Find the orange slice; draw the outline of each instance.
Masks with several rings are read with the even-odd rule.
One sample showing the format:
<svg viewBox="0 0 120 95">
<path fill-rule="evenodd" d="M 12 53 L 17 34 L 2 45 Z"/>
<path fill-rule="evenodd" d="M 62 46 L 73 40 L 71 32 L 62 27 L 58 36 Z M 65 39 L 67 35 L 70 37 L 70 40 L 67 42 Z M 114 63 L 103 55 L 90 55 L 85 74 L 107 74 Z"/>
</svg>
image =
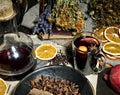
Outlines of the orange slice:
<svg viewBox="0 0 120 95">
<path fill-rule="evenodd" d="M 78 50 L 85 52 L 87 51 L 87 47 L 85 46 L 80 46 L 79 45 Z"/>
<path fill-rule="evenodd" d="M 111 60 L 120 60 L 120 58 L 119 58 L 116 56 L 110 55 L 106 53 L 104 53 L 105 57 Z"/>
<path fill-rule="evenodd" d="M 106 28 L 104 27 L 102 27 L 102 28 L 94 30 L 93 35 L 92 36 L 98 39 L 98 36 L 100 38 L 101 42 L 107 42 L 107 40 L 104 35 L 104 32 Z"/>
<path fill-rule="evenodd" d="M 7 85 L 5 81 L 1 78 L 0 79 L 0 95 L 6 95 L 7 89 Z"/>
<path fill-rule="evenodd" d="M 119 30 L 120 32 L 119 28 L 112 26 L 107 28 L 106 28 L 104 32 L 104 35 L 107 40 L 113 42 L 120 43 L 120 35 Z"/>
<path fill-rule="evenodd" d="M 116 55 L 120 55 L 120 44 L 112 42 L 108 42 L 104 44 L 102 49 L 104 50 L 102 51 L 108 54 L 116 56 Z"/>
<path fill-rule="evenodd" d="M 98 61 L 98 62 L 101 66 L 105 65 L 105 68 L 112 68 L 112 65 L 108 63 L 103 63 L 105 62 Z"/>
<path fill-rule="evenodd" d="M 56 47 L 51 44 L 43 44 L 39 46 L 38 46 L 35 51 L 35 54 L 38 59 L 44 60 L 48 60 L 52 59 L 56 56 L 57 52 L 57 51 Z"/>
<path fill-rule="evenodd" d="M 102 41 L 101 46 L 105 46 L 103 45 L 107 43 L 107 42 L 103 42 Z"/>
</svg>

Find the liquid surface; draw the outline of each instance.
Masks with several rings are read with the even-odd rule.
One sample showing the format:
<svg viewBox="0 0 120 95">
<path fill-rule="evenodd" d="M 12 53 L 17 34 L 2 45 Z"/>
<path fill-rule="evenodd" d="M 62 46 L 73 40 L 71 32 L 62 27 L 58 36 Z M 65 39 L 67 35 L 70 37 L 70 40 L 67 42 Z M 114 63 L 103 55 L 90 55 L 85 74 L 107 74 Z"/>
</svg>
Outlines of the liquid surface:
<svg viewBox="0 0 120 95">
<path fill-rule="evenodd" d="M 4 70 L 12 71 L 16 71 L 22 69 L 27 65 L 29 64 L 32 56 L 31 54 L 32 50 L 27 46 L 23 45 L 24 46 L 11 46 L 11 47 L 0 52 L 0 68 Z"/>
</svg>

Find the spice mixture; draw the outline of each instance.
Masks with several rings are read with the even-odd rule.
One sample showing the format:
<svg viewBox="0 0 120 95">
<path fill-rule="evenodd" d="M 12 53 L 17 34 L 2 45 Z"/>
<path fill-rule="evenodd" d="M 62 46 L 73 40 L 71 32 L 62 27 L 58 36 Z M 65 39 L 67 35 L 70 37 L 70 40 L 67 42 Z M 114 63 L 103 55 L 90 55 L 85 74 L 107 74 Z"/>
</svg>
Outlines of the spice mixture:
<svg viewBox="0 0 120 95">
<path fill-rule="evenodd" d="M 33 80 L 31 80 L 31 89 L 28 95 L 40 95 L 42 94 L 37 94 L 40 93 L 45 93 L 43 94 L 42 95 L 82 95 L 79 93 L 79 89 L 77 84 L 76 86 L 75 83 L 73 83 L 67 80 L 55 78 L 54 77 L 46 76 L 47 77 L 43 76 L 39 77 L 38 76 Z M 48 94 L 45 94 L 46 93 Z"/>
</svg>

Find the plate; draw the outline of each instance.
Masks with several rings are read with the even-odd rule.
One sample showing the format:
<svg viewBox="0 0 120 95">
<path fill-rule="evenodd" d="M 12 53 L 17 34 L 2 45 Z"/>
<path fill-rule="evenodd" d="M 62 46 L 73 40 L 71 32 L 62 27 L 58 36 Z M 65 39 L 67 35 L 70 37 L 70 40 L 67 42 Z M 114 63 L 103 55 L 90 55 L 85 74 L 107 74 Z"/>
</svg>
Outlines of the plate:
<svg viewBox="0 0 120 95">
<path fill-rule="evenodd" d="M 15 90 L 13 94 L 14 95 L 27 95 L 29 93 L 30 89 L 30 80 L 32 80 L 36 78 L 36 76 L 37 76 L 41 77 L 42 75 L 45 76 L 51 76 L 51 77 L 63 79 L 68 80 L 71 82 L 76 83 L 74 84 L 78 85 L 79 89 L 79 91 L 81 94 L 82 95 L 95 95 L 95 93 L 91 84 L 85 76 L 80 72 L 76 70 L 71 67 L 65 66 L 47 66 L 43 67 L 35 71 L 28 75 L 23 79 L 20 81 Z"/>
</svg>

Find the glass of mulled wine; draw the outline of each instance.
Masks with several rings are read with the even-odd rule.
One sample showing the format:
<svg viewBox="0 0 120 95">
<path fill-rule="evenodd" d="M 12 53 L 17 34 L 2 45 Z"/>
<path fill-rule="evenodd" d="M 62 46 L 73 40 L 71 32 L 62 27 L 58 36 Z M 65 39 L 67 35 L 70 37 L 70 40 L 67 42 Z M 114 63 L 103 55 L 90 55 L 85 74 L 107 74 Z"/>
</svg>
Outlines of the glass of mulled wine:
<svg viewBox="0 0 120 95">
<path fill-rule="evenodd" d="M 83 72 L 83 74 L 88 74 L 97 73 L 103 70 L 104 66 L 105 65 L 100 65 L 100 63 L 105 64 L 105 60 L 104 56 L 100 53 L 100 48 L 101 46 L 100 39 L 95 38 L 92 36 L 92 32 L 80 32 L 82 33 L 78 34 L 73 38 L 72 43 L 73 54 L 74 62 L 74 67 L 79 70 Z"/>
</svg>

